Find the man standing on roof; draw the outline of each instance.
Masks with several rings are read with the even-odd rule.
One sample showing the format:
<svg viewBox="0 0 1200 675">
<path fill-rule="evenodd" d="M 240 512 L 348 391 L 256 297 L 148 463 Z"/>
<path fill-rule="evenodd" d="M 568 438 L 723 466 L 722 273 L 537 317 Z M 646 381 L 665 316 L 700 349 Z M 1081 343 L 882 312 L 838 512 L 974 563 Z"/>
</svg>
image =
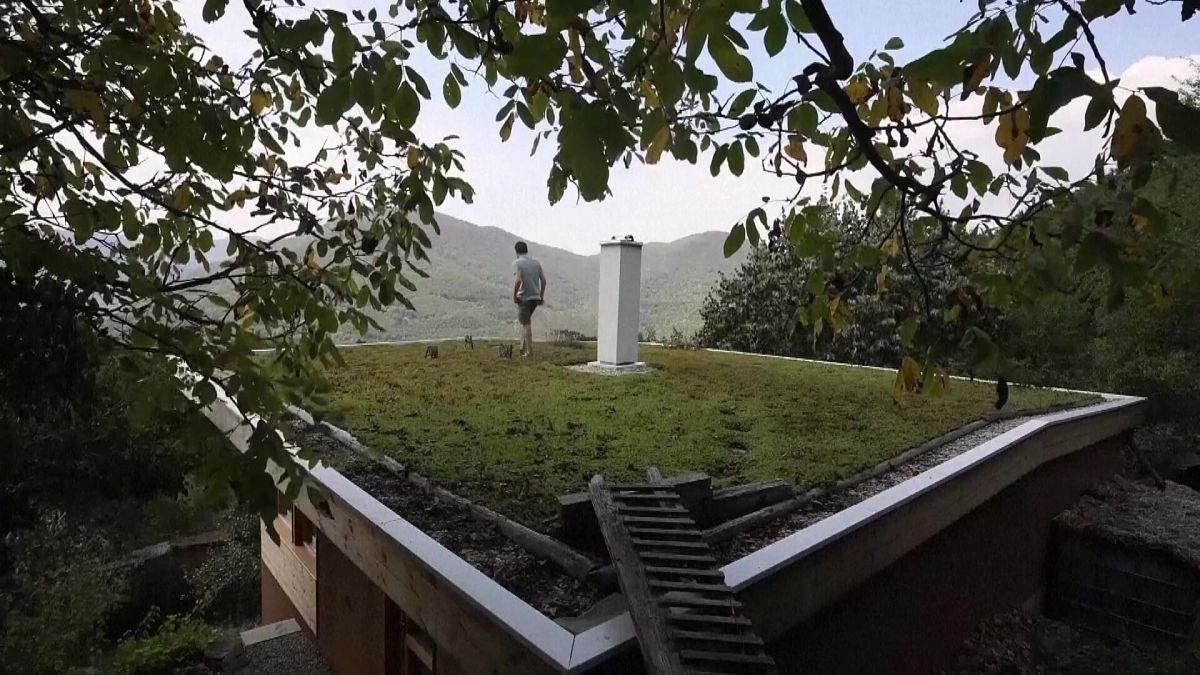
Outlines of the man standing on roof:
<svg viewBox="0 0 1200 675">
<path fill-rule="evenodd" d="M 528 256 L 528 246 L 524 241 L 518 241 L 515 246 L 517 257 L 514 263 L 514 276 L 513 301 L 518 305 L 518 318 L 521 334 L 521 355 L 527 357 L 532 355 L 533 345 L 531 318 L 537 306 L 543 303 L 547 284 L 541 265 L 538 261 Z"/>
</svg>

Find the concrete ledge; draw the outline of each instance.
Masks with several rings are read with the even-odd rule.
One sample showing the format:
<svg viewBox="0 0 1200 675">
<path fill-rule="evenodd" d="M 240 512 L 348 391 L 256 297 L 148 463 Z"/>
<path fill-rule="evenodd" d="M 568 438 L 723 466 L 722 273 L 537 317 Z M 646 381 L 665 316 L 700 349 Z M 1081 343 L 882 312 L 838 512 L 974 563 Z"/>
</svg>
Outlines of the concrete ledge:
<svg viewBox="0 0 1200 675">
<path fill-rule="evenodd" d="M 241 632 L 240 638 L 243 645 L 249 646 L 284 636 L 301 631 L 299 624 L 293 619 L 286 620 L 261 626 Z"/>
</svg>

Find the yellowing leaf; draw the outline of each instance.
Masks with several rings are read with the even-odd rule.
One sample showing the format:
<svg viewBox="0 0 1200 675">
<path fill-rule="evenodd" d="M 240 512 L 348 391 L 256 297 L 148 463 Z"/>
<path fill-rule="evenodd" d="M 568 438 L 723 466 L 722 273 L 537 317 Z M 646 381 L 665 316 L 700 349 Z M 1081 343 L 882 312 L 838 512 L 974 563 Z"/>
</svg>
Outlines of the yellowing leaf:
<svg viewBox="0 0 1200 675">
<path fill-rule="evenodd" d="M 902 250 L 902 241 L 900 235 L 896 234 L 889 240 L 885 246 L 885 251 L 890 258 L 898 257 Z"/>
<path fill-rule="evenodd" d="M 660 103 L 659 97 L 652 84 L 647 80 L 643 79 L 641 83 L 640 89 L 649 106 L 652 107 L 659 107 Z"/>
<path fill-rule="evenodd" d="M 790 157 L 800 163 L 806 163 L 807 159 L 807 154 L 803 142 L 803 137 L 794 135 L 790 137 L 788 142 L 784 148 L 784 152 Z"/>
<path fill-rule="evenodd" d="M 881 267 L 876 279 L 877 290 L 880 294 L 887 293 L 890 283 L 889 281 L 890 267 L 886 265 Z"/>
<path fill-rule="evenodd" d="M 1138 214 L 1133 214 L 1131 217 L 1131 223 L 1136 231 L 1143 234 L 1149 226 L 1149 220 L 1146 216 Z"/>
<path fill-rule="evenodd" d="M 321 268 L 314 251 L 310 249 L 307 253 L 305 261 L 306 266 L 311 273 L 316 274 L 320 274 Z"/>
<path fill-rule="evenodd" d="M 261 115 L 265 110 L 271 106 L 272 102 L 272 98 L 271 94 L 262 90 L 255 90 L 251 95 L 250 102 L 252 113 L 256 116 Z"/>
<path fill-rule="evenodd" d="M 910 356 L 906 356 L 902 361 L 901 372 L 903 387 L 906 391 L 915 391 L 920 384 L 920 364 Z"/>
<path fill-rule="evenodd" d="M 421 150 L 415 147 L 410 149 L 406 157 L 407 165 L 410 170 L 418 167 L 421 161 Z"/>
<path fill-rule="evenodd" d="M 905 112 L 905 105 L 902 92 L 899 86 L 891 86 L 886 91 L 886 106 L 888 118 L 892 121 L 897 123 L 903 120 Z"/>
<path fill-rule="evenodd" d="M 172 198 L 172 207 L 179 210 L 184 210 L 188 209 L 192 202 L 192 193 L 188 184 L 184 182 L 176 189 Z"/>
<path fill-rule="evenodd" d="M 983 56 L 976 61 L 973 65 L 965 69 L 962 97 L 964 100 L 979 87 L 983 80 L 991 69 L 991 60 L 989 56 Z"/>
<path fill-rule="evenodd" d="M 1004 161 L 1010 165 L 1019 160 L 1030 139 L 1029 134 L 1030 121 L 1028 111 L 1022 107 L 1014 109 L 1000 117 L 999 125 L 995 134 L 995 140 L 998 146 L 1004 150 Z"/>
<path fill-rule="evenodd" d="M 939 110 L 939 100 L 929 81 L 924 79 L 916 78 L 912 78 L 907 82 L 908 92 L 914 104 L 924 113 L 930 116 L 934 116 L 938 114 Z"/>
<path fill-rule="evenodd" d="M 1156 283 L 1150 288 L 1156 304 L 1161 308 L 1168 309 L 1174 304 L 1172 299 L 1164 285 L 1160 283 Z"/>
<path fill-rule="evenodd" d="M 646 157 L 647 164 L 656 164 L 661 157 L 663 151 L 670 142 L 671 136 L 669 126 L 665 125 L 656 133 L 647 150 Z"/>
<path fill-rule="evenodd" d="M 90 117 L 97 127 L 107 128 L 108 114 L 100 97 L 96 92 L 76 89 L 69 89 L 63 94 L 67 105 L 76 111 L 85 114 Z"/>
<path fill-rule="evenodd" d="M 866 102 L 872 96 L 872 88 L 869 82 L 865 78 L 860 76 L 849 83 L 845 88 L 845 92 L 855 106 Z"/>
<path fill-rule="evenodd" d="M 1147 114 L 1145 102 L 1138 95 L 1131 95 L 1124 103 L 1116 123 L 1111 143 L 1111 153 L 1113 158 L 1117 160 L 1119 164 L 1124 164 L 1132 157 L 1139 141 L 1146 131 L 1147 125 Z"/>
</svg>

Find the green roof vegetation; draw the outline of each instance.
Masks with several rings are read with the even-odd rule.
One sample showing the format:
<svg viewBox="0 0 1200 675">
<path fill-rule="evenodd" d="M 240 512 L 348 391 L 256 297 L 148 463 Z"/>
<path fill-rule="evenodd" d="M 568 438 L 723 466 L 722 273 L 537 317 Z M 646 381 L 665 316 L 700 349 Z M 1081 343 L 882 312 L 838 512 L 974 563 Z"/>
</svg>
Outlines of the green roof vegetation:
<svg viewBox="0 0 1200 675">
<path fill-rule="evenodd" d="M 992 411 L 996 393 L 990 384 L 956 381 L 941 395 L 905 394 L 898 404 L 892 399 L 893 374 L 885 371 L 731 354 L 643 347 L 642 358 L 659 369 L 651 375 L 615 377 L 575 372 L 562 366 L 594 359 L 595 346 L 541 345 L 532 361 L 498 359 L 498 349 L 478 341 L 473 351 L 458 343 L 441 343 L 439 359 L 424 359 L 425 345 L 362 347 L 343 350 L 347 365 L 330 372 L 335 420 L 364 442 L 459 493 L 518 518 L 532 520 L 554 513 L 556 495 L 583 490 L 597 471 L 617 480 L 641 480 L 648 465 L 657 465 L 667 475 L 690 471 L 708 472 L 719 486 L 784 477 L 802 488 L 845 477 Z M 1084 397 L 1050 390 L 1014 387 L 1006 409 L 1043 407 Z"/>
</svg>

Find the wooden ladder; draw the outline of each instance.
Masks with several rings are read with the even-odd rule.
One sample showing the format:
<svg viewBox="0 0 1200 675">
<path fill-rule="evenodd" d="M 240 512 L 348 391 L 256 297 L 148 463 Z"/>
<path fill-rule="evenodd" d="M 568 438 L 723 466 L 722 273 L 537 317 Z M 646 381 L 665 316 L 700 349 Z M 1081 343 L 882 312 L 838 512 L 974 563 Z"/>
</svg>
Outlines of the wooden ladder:
<svg viewBox="0 0 1200 675">
<path fill-rule="evenodd" d="M 685 673 L 774 673 L 774 662 L 764 651 L 762 641 L 754 632 L 750 621 L 741 614 L 741 606 L 728 586 L 700 531 L 674 488 L 663 484 L 609 485 L 598 475 L 590 483 L 590 496 L 637 634 L 648 673 L 670 675 Z"/>
</svg>

